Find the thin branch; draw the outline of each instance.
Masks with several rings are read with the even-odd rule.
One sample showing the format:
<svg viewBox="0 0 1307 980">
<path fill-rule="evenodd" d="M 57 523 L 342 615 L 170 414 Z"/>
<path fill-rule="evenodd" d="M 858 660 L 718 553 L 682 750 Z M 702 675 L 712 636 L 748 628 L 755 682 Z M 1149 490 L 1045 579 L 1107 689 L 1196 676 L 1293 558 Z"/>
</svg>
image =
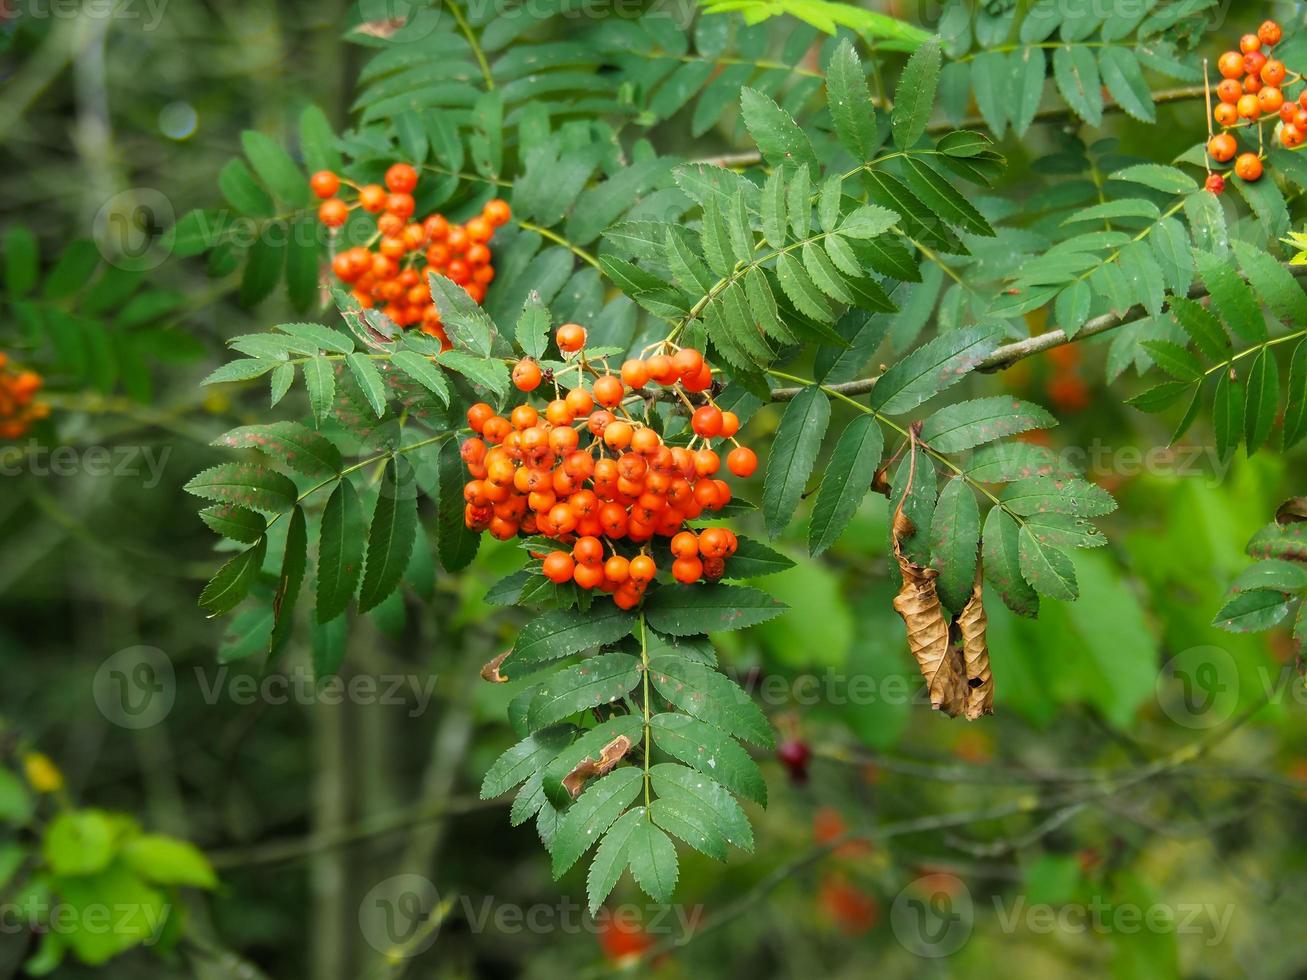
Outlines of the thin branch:
<svg viewBox="0 0 1307 980">
<path fill-rule="evenodd" d="M 1144 319 L 1151 315 L 1141 306 L 1134 306 L 1121 313 L 1108 313 L 1087 321 L 1071 338 L 1060 328 L 998 347 L 978 363 L 976 371 L 990 373 L 1007 369 L 1020 361 L 1053 348 L 1107 332 L 1129 323 Z M 874 387 L 879 377 L 872 377 L 825 386 L 832 391 L 851 396 L 869 393 Z M 771 401 L 790 401 L 800 393 L 801 387 L 772 389 Z M 1188 289 L 1189 299 L 1200 299 L 1209 295 L 1205 286 L 1197 282 Z M 1285 262 L 1284 268 L 1297 278 L 1307 277 L 1307 265 L 1292 265 Z"/>
</svg>

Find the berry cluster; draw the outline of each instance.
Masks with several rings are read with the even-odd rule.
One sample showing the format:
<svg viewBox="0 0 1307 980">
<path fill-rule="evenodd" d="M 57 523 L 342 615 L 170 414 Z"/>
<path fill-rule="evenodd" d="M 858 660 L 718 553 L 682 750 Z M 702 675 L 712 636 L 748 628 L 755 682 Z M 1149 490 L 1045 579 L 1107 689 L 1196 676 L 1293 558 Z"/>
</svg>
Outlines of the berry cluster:
<svg viewBox="0 0 1307 980">
<path fill-rule="evenodd" d="M 553 582 L 609 592 L 622 609 L 636 606 L 659 570 L 651 545 L 656 535 L 669 539 L 671 577 L 682 583 L 719 580 L 738 544 L 734 533 L 720 526 L 688 531 L 684 524 L 725 506 L 732 497 L 730 486 L 716 475 L 723 464 L 712 440 L 728 439 L 735 445 L 726 456 L 726 468 L 739 478 L 754 474 L 758 462 L 753 450 L 733 443 L 740 422 L 733 412 L 721 410 L 711 399 L 712 371 L 699 351 L 686 347 L 624 362 L 619 376 L 598 370 L 583 357 L 586 331 L 578 324 L 563 324 L 555 335 L 560 351 L 575 358 L 555 377 L 529 357 L 517 362 L 512 372 L 514 385 L 523 392 L 534 392 L 543 382 L 553 384 L 555 397 L 540 410 L 530 404 L 517 405 L 506 419 L 483 402 L 472 406 L 467 418 L 474 435 L 463 443 L 461 453 L 471 478 L 464 486 L 466 526 L 505 541 L 519 534 L 544 536 L 571 547 L 540 554 L 542 573 Z M 688 445 L 667 445 L 658 431 L 628 413 L 626 404 L 644 398 L 634 390 L 658 384 L 692 410 Z M 576 370 L 581 382 L 563 395 L 559 385 L 560 375 Z M 695 407 L 688 395 L 699 394 L 703 403 Z"/>
<path fill-rule="evenodd" d="M 397 162 L 385 172 L 384 186 L 376 184 L 356 185 L 327 170 L 314 173 L 309 183 L 315 195 L 323 200 L 318 212 L 319 220 L 330 229 L 343 226 L 354 207 L 376 216 L 375 250 L 360 244 L 337 253 L 331 262 L 334 275 L 351 286 L 355 300 L 368 309 L 380 303 L 383 314 L 402 327 L 417 325 L 424 332 L 448 342 L 428 286 L 427 272 L 436 272 L 462 286 L 475 301 L 481 303 L 495 274 L 489 244 L 496 228 L 510 221 L 510 205 L 497 198 L 486 203 L 481 214 L 460 225 L 451 223 L 438 212 L 420 221 L 413 220 L 418 173 L 411 165 Z M 356 201 L 349 205 L 337 195 L 343 183 L 357 191 Z"/>
<path fill-rule="evenodd" d="M 1302 145 L 1307 135 L 1307 89 L 1295 99 L 1285 97 L 1283 87 L 1301 80 L 1301 75 L 1289 72 L 1283 62 L 1274 57 L 1271 50 L 1281 40 L 1282 30 L 1276 22 L 1267 19 L 1256 32 L 1241 37 L 1238 51 L 1227 51 L 1220 56 L 1217 66 L 1222 79 L 1216 87 L 1217 103 L 1212 110 L 1212 117 L 1223 131 L 1212 135 L 1209 126 L 1208 155 L 1219 164 L 1234 160 L 1234 173 L 1245 181 L 1257 181 L 1263 174 L 1261 122 L 1278 117 L 1277 139 L 1286 149 L 1294 149 Z M 1258 151 L 1238 154 L 1238 143 L 1232 130 L 1256 126 Z M 1207 189 L 1219 194 L 1224 188 L 1224 175 L 1213 173 L 1208 176 Z"/>
<path fill-rule="evenodd" d="M 49 408 L 47 404 L 35 401 L 35 396 L 42 386 L 41 376 L 31 370 L 15 371 L 9 363 L 6 355 L 0 351 L 0 438 L 15 439 L 22 437 L 28 430 L 33 422 L 48 417 Z"/>
</svg>

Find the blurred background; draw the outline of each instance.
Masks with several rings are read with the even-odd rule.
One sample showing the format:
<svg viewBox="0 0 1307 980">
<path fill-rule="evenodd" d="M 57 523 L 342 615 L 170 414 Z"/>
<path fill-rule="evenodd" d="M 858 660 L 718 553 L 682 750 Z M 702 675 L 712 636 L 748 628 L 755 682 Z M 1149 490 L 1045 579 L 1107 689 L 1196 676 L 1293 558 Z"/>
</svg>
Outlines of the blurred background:
<svg viewBox="0 0 1307 980">
<path fill-rule="evenodd" d="M 1108 342 L 1086 342 L 973 382 L 973 392 L 1011 391 L 1051 407 L 1062 423 L 1047 439 L 1119 497 L 1121 509 L 1102 523 L 1111 545 L 1077 557 L 1082 600 L 1046 604 L 1037 622 L 990 610 L 997 716 L 971 725 L 929 712 L 890 601 L 885 502 L 873 494 L 833 551 L 761 584 L 794 608 L 784 618 L 718 642 L 727 669 L 756 693 L 787 744 L 785 759 L 765 758 L 771 805 L 750 808 L 758 850 L 721 865 L 684 851 L 676 907 L 654 909 L 627 879 L 597 921 L 583 914 L 584 878 L 577 869 L 556 884 L 531 827 L 509 828 L 505 801 L 477 799 L 482 773 L 513 739 L 502 718 L 510 692 L 476 682 L 479 666 L 511 642 L 519 615 L 483 603 L 486 587 L 517 565 L 517 550 L 487 542 L 466 574 L 430 573 L 429 597 L 409 596 L 406 622 L 361 622 L 335 684 L 315 683 L 307 650 L 297 647 L 266 677 L 229 622 L 206 620 L 194 601 L 218 558 L 182 484 L 220 458 L 210 439 L 265 412 L 264 392 L 197 385 L 225 357 L 223 339 L 296 318 L 280 293 L 253 310 L 239 304 L 239 275 L 212 262 L 168 260 L 117 279 L 96 261 L 55 265 L 69 241 L 94 238 L 119 195 L 151 201 L 160 225 L 215 200 L 216 176 L 250 128 L 290 145 L 295 119 L 312 102 L 345 125 L 363 50 L 344 36 L 359 14 L 337 0 L 123 0 L 119 3 L 0 2 L 0 234 L 22 225 L 36 236 L 44 315 L 145 324 L 151 358 L 120 351 L 120 378 L 49 385 L 59 441 L 18 439 L 0 478 L 0 747 L 13 773 L 37 750 L 61 772 L 59 799 L 131 816 L 148 830 L 194 842 L 220 879 L 214 891 L 179 890 L 187 921 L 182 940 L 129 951 L 98 970 L 68 958 L 55 977 L 600 977 L 643 957 L 639 972 L 662 976 L 930 976 L 1307 977 L 1307 946 L 1293 939 L 1307 904 L 1301 831 L 1307 814 L 1307 701 L 1286 629 L 1239 637 L 1209 626 L 1229 582 L 1248 563 L 1242 546 L 1307 477 L 1303 451 L 1218 464 L 1201 424 L 1174 449 L 1160 423 L 1121 404 L 1130 384 L 1107 385 Z M 1169 160 L 1203 138 L 1201 102 L 1161 105 L 1156 126 L 1109 114 L 1102 128 L 1124 152 Z M 1000 147 L 1013 163 L 1003 190 L 1022 195 L 1040 186 L 1031 162 L 1063 145 L 1055 124 Z M 695 157 L 738 150 L 733 126 L 694 139 L 675 117 L 655 131 L 660 146 Z M 16 977 L 40 943 L 9 913 L 0 924 L 0 974 Z M 1203 51 L 1213 56 L 1275 9 L 1239 0 Z M 14 300 L 12 262 L 0 322 L 0 349 L 22 347 L 30 310 Z M 933 28 L 934 8 L 894 3 L 879 8 Z M 750 425 L 749 442 L 764 447 L 778 416 L 766 409 Z M 781 545 L 799 558 L 807 530 L 799 522 Z M 399 936 L 408 955 L 385 958 Z"/>
</svg>

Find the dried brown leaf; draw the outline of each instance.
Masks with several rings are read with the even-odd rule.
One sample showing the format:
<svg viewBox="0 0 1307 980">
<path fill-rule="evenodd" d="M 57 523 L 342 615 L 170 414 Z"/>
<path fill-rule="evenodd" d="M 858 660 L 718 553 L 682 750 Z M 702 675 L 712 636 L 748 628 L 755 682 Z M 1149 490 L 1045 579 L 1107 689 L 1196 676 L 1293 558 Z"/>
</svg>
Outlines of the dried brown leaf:
<svg viewBox="0 0 1307 980">
<path fill-rule="evenodd" d="M 1284 524 L 1307 521 L 1307 497 L 1300 496 L 1291 498 L 1283 503 L 1277 510 L 1275 517 L 1277 523 Z"/>
<path fill-rule="evenodd" d="M 503 652 L 484 665 L 480 672 L 481 677 L 485 680 L 491 683 L 504 683 L 508 682 L 509 678 L 500 672 L 499 668 L 511 652 L 511 649 Z"/>
<path fill-rule="evenodd" d="M 598 761 L 591 758 L 584 759 L 574 767 L 562 781 L 563 786 L 573 798 L 578 797 L 589 780 L 605 775 L 617 765 L 630 749 L 632 745 L 631 739 L 624 734 L 615 738 L 602 748 Z"/>
<path fill-rule="evenodd" d="M 981 574 L 978 568 L 971 598 L 957 616 L 954 625 L 960 640 L 968 689 L 965 711 L 966 720 L 975 720 L 984 715 L 993 713 L 994 686 L 987 645 L 987 618 L 983 604 L 983 594 Z"/>
</svg>

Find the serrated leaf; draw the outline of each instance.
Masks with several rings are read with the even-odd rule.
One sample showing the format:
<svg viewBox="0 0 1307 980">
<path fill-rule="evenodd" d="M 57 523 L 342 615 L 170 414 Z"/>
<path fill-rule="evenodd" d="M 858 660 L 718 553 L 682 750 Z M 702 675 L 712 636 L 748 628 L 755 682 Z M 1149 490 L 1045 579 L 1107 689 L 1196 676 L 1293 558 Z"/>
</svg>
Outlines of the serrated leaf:
<svg viewBox="0 0 1307 980">
<path fill-rule="evenodd" d="M 212 445 L 240 449 L 257 449 L 272 459 L 308 476 L 328 476 L 338 474 L 342 466 L 341 453 L 330 440 L 300 423 L 288 420 L 266 424 L 239 427 L 229 431 L 213 441 Z"/>
<path fill-rule="evenodd" d="M 1266 441 L 1276 417 L 1279 395 L 1279 372 L 1278 365 L 1270 349 L 1264 346 L 1255 358 L 1247 376 L 1245 411 L 1245 443 L 1248 454 L 1252 455 Z"/>
<path fill-rule="evenodd" d="M 926 420 L 921 430 L 921 439 L 937 451 L 952 454 L 1003 438 L 1033 429 L 1044 429 L 1056 426 L 1057 420 L 1039 405 L 1006 396 L 992 396 L 958 403 L 943 407 Z"/>
<path fill-rule="evenodd" d="M 398 585 L 409 562 L 417 529 L 417 507 L 416 490 L 411 472 L 405 464 L 402 470 L 398 459 L 391 458 L 386 464 L 369 530 L 365 567 L 358 600 L 358 613 L 367 612 L 389 597 Z"/>
<path fill-rule="evenodd" d="M 1033 617 L 1038 614 L 1039 601 L 1038 596 L 1021 573 L 1018 549 L 1020 529 L 1014 519 L 998 506 L 993 506 L 987 515 L 982 534 L 983 573 L 986 580 L 995 587 L 1009 608 L 1023 616 Z"/>
<path fill-rule="evenodd" d="M 379 417 L 384 416 L 386 409 L 385 387 L 379 371 L 371 357 L 358 352 L 345 355 L 345 360 L 365 397 L 375 413 Z"/>
<path fill-rule="evenodd" d="M 807 136 L 790 115 L 766 95 L 754 89 L 746 87 L 741 90 L 741 110 L 746 127 L 764 157 L 773 167 L 790 166 L 806 166 L 814 173 L 820 171 L 820 165 Z"/>
<path fill-rule="evenodd" d="M 674 798 L 688 797 L 712 814 L 718 830 L 728 842 L 747 851 L 753 850 L 753 834 L 747 818 L 729 791 L 710 778 L 679 764 L 661 763 L 650 768 L 651 783 L 659 798 Z"/>
<path fill-rule="evenodd" d="M 880 143 L 874 111 L 863 68 L 849 38 L 844 37 L 833 53 L 827 67 L 826 81 L 828 96 L 828 105 L 836 135 L 847 151 L 859 162 L 870 160 Z"/>
<path fill-rule="evenodd" d="M 1200 351 L 1212 361 L 1226 360 L 1231 352 L 1230 340 L 1219 320 L 1210 310 L 1198 303 L 1185 297 L 1173 296 L 1169 298 L 1169 305 L 1177 321 Z"/>
<path fill-rule="evenodd" d="M 572 806 L 565 812 L 554 836 L 551 851 L 554 878 L 561 877 L 613 824 L 639 793 L 643 783 L 641 770 L 627 766 L 618 768 L 600 779 L 593 781 Z"/>
<path fill-rule="evenodd" d="M 635 624 L 634 614 L 622 610 L 612 603 L 601 603 L 586 611 L 563 609 L 550 610 L 530 622 L 519 631 L 510 656 L 500 668 L 510 676 L 512 663 L 533 664 L 558 659 L 612 643 L 630 634 Z"/>
<path fill-rule="evenodd" d="M 1232 244 L 1241 269 L 1251 284 L 1257 296 L 1285 324 L 1300 327 L 1307 326 L 1307 297 L 1301 284 L 1285 267 L 1262 248 L 1253 246 L 1250 242 L 1238 241 Z"/>
<path fill-rule="evenodd" d="M 923 161 L 907 155 L 903 160 L 903 176 L 908 186 L 925 204 L 931 211 L 946 221 L 974 234 L 991 237 L 995 235 L 993 228 L 983 216 L 946 178 Z"/>
<path fill-rule="evenodd" d="M 1099 66 L 1103 81 L 1108 91 L 1125 112 L 1136 120 L 1153 123 L 1156 119 L 1151 93 L 1134 52 L 1125 47 L 1108 45 L 1099 49 Z"/>
<path fill-rule="evenodd" d="M 1198 183 L 1185 172 L 1173 166 L 1152 163 L 1128 166 L 1109 175 L 1111 179 L 1138 183 L 1166 193 L 1175 194 L 1186 194 L 1198 189 Z"/>
<path fill-rule="evenodd" d="M 720 862 L 727 859 L 727 845 L 724 837 L 716 830 L 713 814 L 689 797 L 663 798 L 652 800 L 649 809 L 649 814 L 654 823 L 702 853 Z"/>
<path fill-rule="evenodd" d="M 465 289 L 443 275 L 433 272 L 428 274 L 428 282 L 433 301 L 439 309 L 442 324 L 454 346 L 472 355 L 484 358 L 492 356 L 495 333 L 494 324 L 487 313 L 468 294 Z"/>
<path fill-rule="evenodd" d="M 787 239 L 787 215 L 784 177 L 785 171 L 778 167 L 769 174 L 761 192 L 760 205 L 760 214 L 761 228 L 766 242 L 775 249 L 783 248 Z"/>
<path fill-rule="evenodd" d="M 1098 67 L 1092 50 L 1082 45 L 1068 45 L 1055 48 L 1053 54 L 1054 77 L 1058 87 L 1067 103 L 1076 114 L 1093 126 L 1101 124 L 1102 110 L 1101 84 Z"/>
<path fill-rule="evenodd" d="M 931 39 L 920 46 L 913 54 L 904 68 L 895 91 L 891 122 L 895 145 L 903 151 L 915 145 L 925 131 L 934 103 L 941 67 L 941 53 L 938 40 Z"/>
<path fill-rule="evenodd" d="M 646 893 L 656 902 L 665 902 L 669 900 L 674 890 L 678 876 L 678 866 L 676 849 L 670 838 L 660 829 L 654 826 L 646 811 L 644 818 L 636 824 L 626 844 L 630 869 L 635 880 Z"/>
<path fill-rule="evenodd" d="M 285 395 L 293 384 L 295 376 L 295 365 L 287 361 L 275 368 L 270 377 L 270 407 L 275 407 Z"/>
<path fill-rule="evenodd" d="M 354 593 L 362 567 L 364 544 L 363 516 L 357 493 L 348 479 L 339 481 L 329 497 L 322 516 L 318 557 L 316 594 L 318 623 L 326 623 L 345 611 Z"/>
<path fill-rule="evenodd" d="M 749 579 L 782 572 L 794 566 L 795 562 L 787 556 L 754 539 L 739 536 L 737 550 L 732 554 L 726 566 L 726 577 L 734 579 Z"/>
<path fill-rule="evenodd" d="M 301 364 L 311 407 L 316 424 L 321 427 L 329 417 L 334 400 L 336 379 L 334 363 L 325 357 L 319 356 L 307 360 Z"/>
<path fill-rule="evenodd" d="M 1034 478 L 1011 484 L 1002 496 L 1004 508 L 1019 516 L 1040 513 L 1059 513 L 1082 517 L 1102 516 L 1116 511 L 1116 502 L 1107 491 L 1095 484 L 1081 478 L 1060 478 L 1051 476 Z"/>
<path fill-rule="evenodd" d="M 829 548 L 840 536 L 868 491 L 882 455 L 884 440 L 883 433 L 876 419 L 869 415 L 862 415 L 850 422 L 841 435 L 832 453 L 816 497 L 809 526 L 809 551 L 814 558 Z"/>
<path fill-rule="evenodd" d="M 482 800 L 498 797 L 542 770 L 573 741 L 576 729 L 571 725 L 560 725 L 533 732 L 501 754 L 491 766 L 484 776 L 479 795 Z"/>
<path fill-rule="evenodd" d="M 1199 273 L 1211 297 L 1211 303 L 1221 318 L 1236 334 L 1253 343 L 1259 343 L 1267 339 L 1267 330 L 1263 316 L 1251 289 L 1239 276 L 1231 264 L 1210 253 L 1195 249 L 1195 262 Z"/>
<path fill-rule="evenodd" d="M 394 367 L 432 393 L 444 404 L 448 406 L 450 399 L 449 384 L 440 368 L 427 356 L 408 350 L 397 350 L 391 356 L 391 362 Z"/>
<path fill-rule="evenodd" d="M 261 376 L 278 367 L 280 362 L 273 360 L 254 358 L 242 358 L 223 364 L 208 375 L 200 382 L 204 386 L 250 380 Z"/>
<path fill-rule="evenodd" d="M 718 584 L 703 586 L 665 586 L 660 588 L 645 601 L 644 610 L 649 625 L 658 632 L 676 636 L 688 636 L 711 632 L 740 629 L 767 621 L 784 612 L 787 607 L 759 590 L 748 587 Z"/>
<path fill-rule="evenodd" d="M 279 513 L 290 509 L 296 503 L 297 491 L 293 482 L 278 472 L 255 464 L 225 463 L 203 471 L 186 484 L 184 489 L 197 496 L 220 503 L 233 504 L 268 513 Z"/>
<path fill-rule="evenodd" d="M 1228 371 L 1222 371 L 1218 379 L 1213 400 L 1213 424 L 1217 454 L 1223 462 L 1231 458 L 1237 448 L 1244 429 L 1244 393 L 1242 383 L 1231 379 Z"/>
<path fill-rule="evenodd" d="M 581 711 L 617 700 L 639 685 L 641 675 L 639 659 L 624 653 L 608 653 L 593 657 L 553 673 L 540 683 L 527 708 L 527 725 L 533 730 L 553 724 Z"/>
<path fill-rule="evenodd" d="M 1226 602 L 1213 620 L 1213 625 L 1229 632 L 1237 633 L 1256 632 L 1271 628 L 1287 615 L 1292 599 L 1283 592 L 1268 590 L 1253 590 L 1238 593 Z"/>
<path fill-rule="evenodd" d="M 199 514 L 204 523 L 216 533 L 231 540 L 243 543 L 254 543 L 266 532 L 267 521 L 262 515 L 243 507 L 227 504 L 219 504 L 201 510 Z"/>
<path fill-rule="evenodd" d="M 1066 601 L 1071 601 L 1079 597 L 1074 567 L 1065 553 L 1042 543 L 1031 529 L 1022 526 L 1018 538 L 1018 555 L 1022 577 L 1039 593 Z"/>
<path fill-rule="evenodd" d="M 1302 341 L 1297 344 L 1291 357 L 1288 383 L 1286 389 L 1286 402 L 1283 419 L 1283 432 L 1282 447 L 1286 451 L 1298 443 L 1307 432 L 1307 341 Z"/>
<path fill-rule="evenodd" d="M 863 205 L 848 214 L 838 226 L 840 234 L 857 239 L 868 239 L 889 231 L 899 219 L 899 215 L 895 212 L 877 205 Z"/>
<path fill-rule="evenodd" d="M 206 585 L 199 598 L 199 604 L 212 617 L 228 612 L 245 598 L 258 575 L 266 553 L 266 537 L 261 536 L 255 545 L 226 562 Z"/>
<path fill-rule="evenodd" d="M 649 665 L 649 678 L 662 697 L 692 716 L 761 746 L 770 747 L 774 741 L 771 727 L 762 711 L 745 691 L 714 668 L 682 657 L 669 655 L 653 658 Z"/>
<path fill-rule="evenodd" d="M 275 620 L 269 643 L 269 658 L 276 658 L 291 635 L 294 621 L 294 612 L 307 568 L 307 525 L 303 508 L 297 505 L 292 512 L 287 531 L 281 567 L 273 600 L 273 609 Z"/>
<path fill-rule="evenodd" d="M 1142 344 L 1158 367 L 1173 378 L 1182 381 L 1197 381 L 1205 375 L 1202 364 L 1196 356 L 1186 348 L 1167 340 L 1148 340 Z"/>
<path fill-rule="evenodd" d="M 946 483 L 938 498 L 930 528 L 932 563 L 939 571 L 937 586 L 942 602 L 951 611 L 960 612 L 971 596 L 975 577 L 981 531 L 979 512 L 974 492 L 963 478 L 955 477 Z"/>
<path fill-rule="evenodd" d="M 662 713 L 650 718 L 650 728 L 655 744 L 669 755 L 715 780 L 732 791 L 765 806 L 767 802 L 766 784 L 761 772 L 751 756 L 728 732 L 716 725 L 677 713 Z"/>
<path fill-rule="evenodd" d="M 818 386 L 810 386 L 805 388 L 787 405 L 769 455 L 764 483 L 762 507 L 769 534 L 773 538 L 777 537 L 792 518 L 804 491 L 825 434 L 830 415 L 829 397 Z"/>
<path fill-rule="evenodd" d="M 511 384 L 508 369 L 502 360 L 472 356 L 457 350 L 446 350 L 437 355 L 437 359 L 440 364 L 460 373 L 467 379 L 500 397 L 506 394 Z"/>
<path fill-rule="evenodd" d="M 350 338 L 338 331 L 316 323 L 288 323 L 277 325 L 276 329 L 297 338 L 302 341 L 307 341 L 314 349 L 345 354 L 353 352 L 354 345 Z"/>
<path fill-rule="evenodd" d="M 992 326 L 971 326 L 942 334 L 903 358 L 882 375 L 871 392 L 870 403 L 872 409 L 892 415 L 908 412 L 946 388 L 956 384 L 996 347 L 997 338 Z"/>
<path fill-rule="evenodd" d="M 591 915 L 595 914 L 617 883 L 628 862 L 627 843 L 635 829 L 647 817 L 643 806 L 632 809 L 621 816 L 606 833 L 600 843 L 587 875 L 587 899 Z"/>
</svg>

